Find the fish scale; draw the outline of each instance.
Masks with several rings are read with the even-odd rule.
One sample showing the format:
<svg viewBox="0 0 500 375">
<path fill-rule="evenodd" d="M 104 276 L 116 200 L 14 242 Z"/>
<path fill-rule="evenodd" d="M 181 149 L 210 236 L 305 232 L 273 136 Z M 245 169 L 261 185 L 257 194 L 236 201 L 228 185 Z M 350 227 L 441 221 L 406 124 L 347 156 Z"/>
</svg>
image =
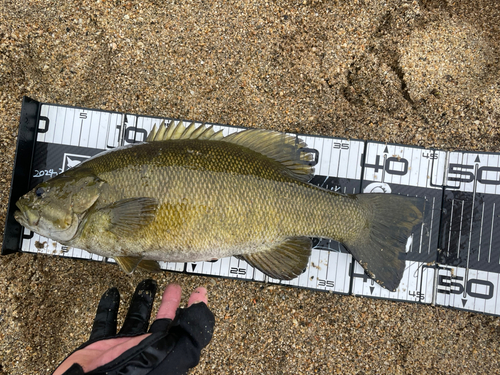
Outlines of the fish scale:
<svg viewBox="0 0 500 375">
<path fill-rule="evenodd" d="M 216 247 L 229 249 L 239 243 L 257 237 L 271 238 L 295 236 L 300 235 L 334 237 L 340 238 L 340 234 L 348 231 L 348 221 L 318 222 L 315 218 L 318 212 L 325 211 L 324 206 L 333 197 L 346 200 L 345 207 L 333 204 L 343 212 L 356 205 L 343 196 L 331 193 L 326 199 L 325 191 L 314 186 L 297 181 L 281 174 L 278 168 L 258 168 L 257 163 L 248 162 L 248 154 L 241 153 L 241 157 L 233 151 L 241 148 L 221 141 L 210 142 L 207 146 L 203 141 L 178 141 L 182 147 L 169 147 L 170 140 L 153 144 L 145 144 L 140 147 L 130 148 L 117 157 L 111 153 L 96 161 L 87 161 L 87 167 L 111 186 L 120 186 L 120 199 L 144 196 L 154 196 L 160 203 L 155 222 L 151 224 L 150 235 L 158 238 L 150 242 L 155 243 L 166 242 L 160 246 L 165 250 L 170 244 L 184 241 L 175 238 L 190 236 L 193 246 L 209 251 L 215 244 L 204 236 L 212 239 L 214 232 L 226 233 L 225 242 Z M 146 164 L 153 170 L 148 173 L 158 178 L 150 182 L 149 187 L 144 184 L 144 171 L 140 167 Z M 200 236 L 199 229 L 202 223 L 211 223 L 212 228 Z M 201 154 L 194 156 L 186 150 L 202 149 Z M 183 226 L 173 224 L 172 216 L 183 222 Z M 135 238 L 131 238 L 131 243 L 125 246 L 130 249 L 134 246 Z M 163 233 L 168 230 L 173 238 L 164 238 Z M 203 212 L 199 207 L 211 207 L 210 212 Z M 183 201 L 187 203 L 181 210 L 175 210 Z M 116 164 L 129 166 L 116 171 Z M 110 190 L 109 194 L 116 198 L 116 189 Z M 328 218 L 335 219 L 330 208 Z M 105 205 L 110 200 L 103 194 Z M 187 204 L 197 208 L 187 209 Z M 238 231 L 227 231 L 238 227 Z M 157 166 L 149 164 L 154 160 Z M 191 170 L 194 165 L 197 169 Z M 281 213 L 278 217 L 278 208 Z"/>
</svg>

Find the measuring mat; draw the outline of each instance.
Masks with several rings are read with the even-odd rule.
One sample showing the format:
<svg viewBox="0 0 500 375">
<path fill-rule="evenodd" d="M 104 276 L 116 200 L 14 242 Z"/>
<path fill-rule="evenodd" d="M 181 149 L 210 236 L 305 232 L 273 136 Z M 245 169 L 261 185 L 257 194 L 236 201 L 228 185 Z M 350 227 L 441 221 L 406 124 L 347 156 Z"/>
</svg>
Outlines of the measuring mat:
<svg viewBox="0 0 500 375">
<path fill-rule="evenodd" d="M 307 269 L 298 278 L 288 281 L 272 279 L 235 256 L 211 262 L 173 263 L 160 262 L 161 268 L 165 270 L 266 282 L 338 293 L 439 305 L 500 316 L 500 162 L 500 153 L 452 152 L 394 144 L 304 135 L 296 135 L 307 143 L 307 152 L 314 154 L 315 174 L 310 183 L 341 193 L 388 193 L 422 197 L 427 200 L 423 224 L 414 231 L 408 240 L 406 266 L 402 281 L 395 293 L 383 289 L 365 274 L 363 269 L 339 242 L 318 238 L 313 239 L 313 248 Z M 145 140 L 153 126 L 169 119 L 41 103 L 25 97 L 23 101 L 14 170 L 2 254 L 21 251 L 100 261 L 115 262 L 79 249 L 66 247 L 50 239 L 38 235 L 22 227 L 14 219 L 15 201 L 38 184 L 105 150 Z M 245 129 L 214 124 L 214 131 L 223 130 L 224 136 Z"/>
</svg>

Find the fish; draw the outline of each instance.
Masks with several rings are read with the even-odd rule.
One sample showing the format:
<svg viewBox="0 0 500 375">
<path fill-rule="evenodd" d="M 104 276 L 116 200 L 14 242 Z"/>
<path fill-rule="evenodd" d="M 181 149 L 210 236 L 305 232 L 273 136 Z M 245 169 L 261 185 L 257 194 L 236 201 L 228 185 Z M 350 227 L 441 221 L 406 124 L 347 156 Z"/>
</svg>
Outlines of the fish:
<svg viewBox="0 0 500 375">
<path fill-rule="evenodd" d="M 425 199 L 391 194 L 342 194 L 308 183 L 314 174 L 314 155 L 304 142 L 295 136 L 263 129 L 248 129 L 225 136 L 211 127 L 171 122 L 168 126 L 164 123 L 152 130 L 145 141 L 105 151 L 40 184 L 19 199 L 14 217 L 23 227 L 67 246 L 78 248 L 115 260 L 127 274 L 139 269 L 159 271 L 158 261 L 175 262 L 211 261 L 232 255 L 242 259 L 268 276 L 276 279 L 290 280 L 299 276 L 307 268 L 312 246 L 311 238 L 326 238 L 341 242 L 364 269 L 367 275 L 389 291 L 396 291 L 405 268 L 406 243 L 414 228 L 422 223 Z"/>
</svg>

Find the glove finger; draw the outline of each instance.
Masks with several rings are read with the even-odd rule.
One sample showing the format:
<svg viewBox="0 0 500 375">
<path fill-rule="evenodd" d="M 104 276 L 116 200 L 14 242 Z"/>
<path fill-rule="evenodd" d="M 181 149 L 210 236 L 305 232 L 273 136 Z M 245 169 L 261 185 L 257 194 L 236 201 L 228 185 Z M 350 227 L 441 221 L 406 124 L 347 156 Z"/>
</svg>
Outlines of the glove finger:
<svg viewBox="0 0 500 375">
<path fill-rule="evenodd" d="M 135 291 L 122 328 L 119 333 L 119 335 L 135 335 L 147 332 L 148 326 L 155 295 L 156 293 L 157 285 L 155 281 L 151 279 L 147 279 L 140 282 Z"/>
<path fill-rule="evenodd" d="M 185 309 L 179 309 L 177 317 L 170 327 L 169 332 L 165 339 L 154 346 L 166 354 L 160 362 L 148 375 L 176 374 L 186 374 L 189 369 L 197 365 L 200 359 L 201 351 L 210 341 L 212 337 L 215 321 L 214 316 L 205 303 L 196 303 Z M 164 319 L 153 322 L 150 332 L 155 332 L 163 328 L 161 326 L 167 323 L 168 319 Z"/>
<path fill-rule="evenodd" d="M 116 335 L 117 314 L 119 307 L 120 297 L 118 289 L 114 287 L 107 290 L 102 296 L 97 309 L 89 341 L 95 341 L 107 337 Z"/>
<path fill-rule="evenodd" d="M 196 346 L 205 347 L 211 340 L 215 323 L 215 318 L 213 314 L 205 303 L 202 302 L 196 303 L 185 309 L 178 309 L 173 325 L 171 319 L 158 319 L 154 321 L 150 328 L 149 332 L 152 333 L 166 332 L 168 329 L 170 334 L 173 328 L 177 333 L 179 329 L 183 332 L 181 336 L 186 335 L 191 338 L 197 343 Z"/>
<path fill-rule="evenodd" d="M 201 348 L 205 347 L 211 341 L 215 324 L 215 319 L 214 315 L 205 303 L 202 302 L 196 303 L 185 309 L 180 309 L 177 317 L 179 326 L 181 328 L 186 332 L 192 342 L 196 342 L 197 346 Z"/>
<path fill-rule="evenodd" d="M 204 287 L 197 287 L 192 293 L 189 298 L 188 303 L 188 307 L 194 304 L 202 302 L 206 304 L 208 307 L 208 293 L 206 288 Z"/>
</svg>

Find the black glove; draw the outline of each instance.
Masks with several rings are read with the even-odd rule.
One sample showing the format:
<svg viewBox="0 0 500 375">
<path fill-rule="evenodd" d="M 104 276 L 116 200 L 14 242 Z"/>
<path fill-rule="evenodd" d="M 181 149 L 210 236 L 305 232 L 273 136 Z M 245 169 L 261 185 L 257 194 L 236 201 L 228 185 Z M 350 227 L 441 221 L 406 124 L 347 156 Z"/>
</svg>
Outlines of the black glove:
<svg viewBox="0 0 500 375">
<path fill-rule="evenodd" d="M 89 341 L 80 346 L 76 351 L 84 348 L 97 341 L 113 338 L 138 336 L 147 333 L 152 334 L 110 362 L 86 373 L 78 363 L 73 364 L 63 375 L 80 375 L 84 374 L 101 375 L 170 375 L 185 374 L 191 368 L 198 364 L 201 351 L 211 340 L 215 321 L 214 316 L 205 303 L 196 303 L 185 309 L 178 309 L 174 320 L 168 319 L 156 319 L 147 332 L 149 321 L 157 286 L 155 281 L 149 279 L 141 282 L 136 289 L 122 328 L 116 335 L 116 321 L 120 298 L 117 288 L 112 288 L 105 292 L 100 301 L 97 311 Z"/>
</svg>

